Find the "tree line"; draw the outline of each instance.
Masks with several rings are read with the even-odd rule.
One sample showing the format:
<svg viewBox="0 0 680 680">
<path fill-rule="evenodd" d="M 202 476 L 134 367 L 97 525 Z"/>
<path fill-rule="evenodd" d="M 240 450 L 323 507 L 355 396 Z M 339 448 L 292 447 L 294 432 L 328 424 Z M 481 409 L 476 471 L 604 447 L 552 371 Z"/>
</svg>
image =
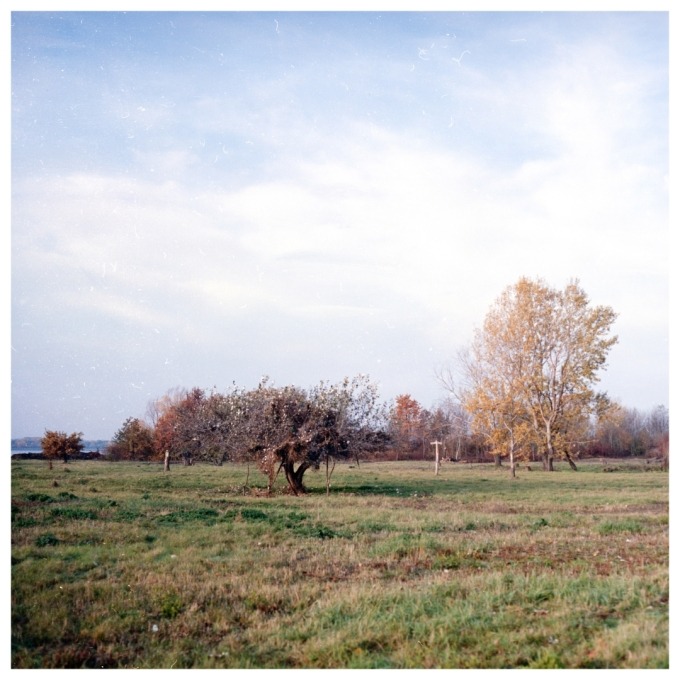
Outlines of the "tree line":
<svg viewBox="0 0 680 680">
<path fill-rule="evenodd" d="M 426 410 L 408 394 L 399 395 L 390 405 L 380 401 L 377 386 L 365 375 L 333 384 L 325 382 L 307 390 L 296 386 L 277 387 L 266 377 L 254 390 L 235 386 L 223 393 L 177 388 L 149 404 L 146 419 L 128 418 L 108 446 L 106 455 L 114 459 L 165 460 L 166 470 L 173 461 L 191 465 L 195 460 L 219 464 L 229 461 L 253 463 L 267 476 L 269 489 L 282 471 L 293 494 L 304 493 L 303 475 L 310 468 L 325 467 L 327 489 L 336 461 L 364 457 L 429 457 L 434 441 L 442 443 L 444 456 L 456 461 L 493 457 L 497 464 L 507 458 L 513 477 L 518 460 L 540 460 L 545 470 L 552 471 L 554 458 L 565 459 L 575 469 L 577 457 L 584 455 L 637 455 L 654 450 L 668 461 L 668 411 L 661 406 L 646 416 L 615 403 L 595 388 L 617 337 L 610 332 L 617 316 L 609 306 L 593 306 L 577 280 L 570 281 L 563 290 L 551 288 L 542 280 L 522 277 L 496 299 L 469 346 L 460 351 L 455 363 L 438 372 L 438 378 L 450 396 L 434 409 Z M 55 451 L 52 433 L 46 433 L 44 451 Z"/>
<path fill-rule="evenodd" d="M 432 459 L 432 441 L 441 441 L 445 459 L 457 462 L 483 462 L 493 460 L 497 465 L 509 460 L 509 450 L 495 449 L 489 445 L 487 433 L 475 428 L 472 415 L 465 411 L 461 403 L 449 397 L 429 410 L 408 394 L 401 394 L 391 404 L 389 425 L 390 447 L 382 456 L 393 460 L 408 459 Z M 669 441 L 669 412 L 665 406 L 659 405 L 647 411 L 630 408 L 613 401 L 606 412 L 590 418 L 576 440 L 567 442 L 572 460 L 582 458 L 619 458 L 649 456 L 661 459 L 668 455 Z M 543 463 L 539 446 L 530 446 L 521 450 L 515 449 L 515 462 Z"/>
</svg>

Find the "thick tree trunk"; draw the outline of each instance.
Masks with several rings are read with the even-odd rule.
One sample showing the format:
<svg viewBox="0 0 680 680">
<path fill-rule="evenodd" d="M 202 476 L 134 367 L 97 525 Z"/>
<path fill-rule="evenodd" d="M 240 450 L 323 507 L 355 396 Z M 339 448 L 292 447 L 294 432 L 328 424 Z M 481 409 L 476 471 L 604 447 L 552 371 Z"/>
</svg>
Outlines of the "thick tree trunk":
<svg viewBox="0 0 680 680">
<path fill-rule="evenodd" d="M 294 476 L 297 488 L 300 493 L 305 493 L 306 490 L 303 484 L 303 476 L 305 472 L 308 468 L 310 464 L 304 463 L 298 467 L 297 471 L 294 472 Z"/>
<path fill-rule="evenodd" d="M 495 454 L 493 455 L 494 461 L 494 466 L 497 467 L 502 467 L 501 456 L 497 454 Z"/>
<path fill-rule="evenodd" d="M 301 463 L 296 471 L 294 468 L 294 462 L 284 462 L 283 467 L 287 480 L 292 491 L 296 495 L 300 495 L 305 493 L 306 491 L 302 482 L 305 471 L 309 468 L 309 463 Z"/>
<path fill-rule="evenodd" d="M 170 456 L 169 451 L 166 450 L 164 458 L 164 471 L 167 472 L 170 470 Z"/>
</svg>

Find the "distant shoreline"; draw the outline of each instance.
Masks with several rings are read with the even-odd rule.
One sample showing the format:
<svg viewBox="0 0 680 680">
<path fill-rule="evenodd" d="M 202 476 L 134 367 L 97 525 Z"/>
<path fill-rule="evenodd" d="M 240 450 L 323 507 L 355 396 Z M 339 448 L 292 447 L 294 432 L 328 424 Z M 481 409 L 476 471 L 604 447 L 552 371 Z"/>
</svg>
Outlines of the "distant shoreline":
<svg viewBox="0 0 680 680">
<path fill-rule="evenodd" d="M 15 449 L 11 449 L 11 459 L 43 460 L 45 459 L 44 455 L 42 451 Z M 103 457 L 103 452 L 98 450 L 94 451 L 83 451 L 79 454 L 74 456 L 69 456 L 69 460 L 95 460 Z"/>
<path fill-rule="evenodd" d="M 11 455 L 39 454 L 42 452 L 41 441 L 41 437 L 24 437 L 11 439 Z M 110 442 L 109 440 L 82 440 L 83 452 L 97 452 L 104 453 Z"/>
</svg>

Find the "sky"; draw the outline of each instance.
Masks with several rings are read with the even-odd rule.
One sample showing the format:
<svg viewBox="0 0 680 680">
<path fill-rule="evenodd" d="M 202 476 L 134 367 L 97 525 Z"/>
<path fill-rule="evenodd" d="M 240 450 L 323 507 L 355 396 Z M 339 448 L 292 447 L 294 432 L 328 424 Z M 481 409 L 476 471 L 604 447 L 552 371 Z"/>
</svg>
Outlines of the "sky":
<svg viewBox="0 0 680 680">
<path fill-rule="evenodd" d="M 377 383 L 385 401 L 407 392 L 428 409 L 447 395 L 435 376 L 470 340 L 496 298 L 523 275 L 560 289 L 576 277 L 595 305 L 609 305 L 619 314 L 613 332 L 619 336 L 599 386 L 625 406 L 645 411 L 669 401 L 669 29 L 667 12 L 426 12 L 158 11 L 154 12 L 14 11 L 11 20 L 11 437 L 40 436 L 48 429 L 83 432 L 85 439 L 110 439 L 128 417 L 144 417 L 149 402 L 178 387 L 224 390 L 234 383 L 250 389 L 266 374 L 278 385 L 308 386 L 364 373 Z"/>
</svg>

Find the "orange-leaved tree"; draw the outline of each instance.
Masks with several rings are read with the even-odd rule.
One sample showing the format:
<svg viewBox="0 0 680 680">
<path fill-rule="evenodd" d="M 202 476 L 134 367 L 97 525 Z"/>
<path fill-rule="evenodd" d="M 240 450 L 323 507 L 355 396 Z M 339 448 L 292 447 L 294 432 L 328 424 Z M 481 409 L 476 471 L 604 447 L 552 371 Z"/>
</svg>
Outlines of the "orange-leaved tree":
<svg viewBox="0 0 680 680">
<path fill-rule="evenodd" d="M 390 427 L 393 445 L 398 457 L 400 453 L 408 454 L 422 446 L 423 410 L 420 404 L 409 394 L 401 394 L 396 397 L 390 413 Z"/>
<path fill-rule="evenodd" d="M 68 435 L 64 432 L 47 430 L 40 441 L 43 454 L 50 462 L 50 467 L 52 459 L 62 458 L 64 463 L 68 463 L 68 458 L 79 455 L 83 448 L 82 437 L 82 433 L 73 433 Z"/>
</svg>

